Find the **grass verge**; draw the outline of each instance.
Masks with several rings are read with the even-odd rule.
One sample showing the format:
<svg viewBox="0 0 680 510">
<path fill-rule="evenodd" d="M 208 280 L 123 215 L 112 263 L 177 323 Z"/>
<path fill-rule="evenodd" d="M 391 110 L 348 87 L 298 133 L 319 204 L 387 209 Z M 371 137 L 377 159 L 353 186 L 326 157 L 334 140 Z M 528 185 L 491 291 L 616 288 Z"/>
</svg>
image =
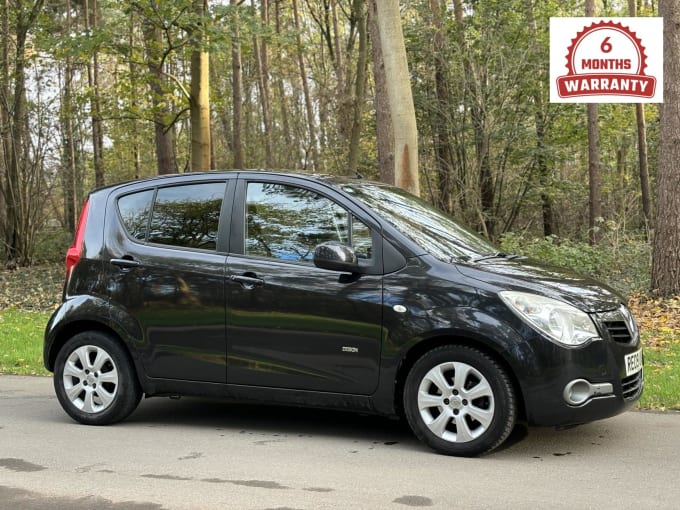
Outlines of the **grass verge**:
<svg viewBox="0 0 680 510">
<path fill-rule="evenodd" d="M 37 312 L 6 309 L 0 311 L 0 374 L 41 375 L 50 375 L 43 366 L 42 352 L 43 336 L 45 326 L 50 316 L 50 312 Z"/>
<path fill-rule="evenodd" d="M 642 408 L 659 410 L 680 409 L 680 344 L 674 343 L 665 348 L 661 349 L 654 347 L 648 347 L 645 351 L 645 389 L 639 405 Z"/>
</svg>

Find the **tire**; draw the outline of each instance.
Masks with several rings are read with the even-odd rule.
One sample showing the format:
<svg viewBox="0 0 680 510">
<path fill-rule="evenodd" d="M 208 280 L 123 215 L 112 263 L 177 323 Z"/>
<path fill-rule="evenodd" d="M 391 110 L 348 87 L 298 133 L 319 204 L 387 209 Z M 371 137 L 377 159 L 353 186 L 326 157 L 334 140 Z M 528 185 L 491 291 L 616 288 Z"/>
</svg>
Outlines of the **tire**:
<svg viewBox="0 0 680 510">
<path fill-rule="evenodd" d="M 57 355 L 54 374 L 54 384 L 57 397 L 62 407 L 75 421 L 89 425 L 105 425 L 118 422 L 126 418 L 137 406 L 142 396 L 142 392 L 129 356 L 119 343 L 107 334 L 95 331 L 87 331 L 76 335 L 66 342 Z"/>
<path fill-rule="evenodd" d="M 511 381 L 505 370 L 493 359 L 475 348 L 456 345 L 447 345 L 429 351 L 416 361 L 407 376 L 404 389 L 404 409 L 407 420 L 415 435 L 438 453 L 459 456 L 476 456 L 489 452 L 501 445 L 513 430 L 517 413 L 516 398 Z"/>
</svg>

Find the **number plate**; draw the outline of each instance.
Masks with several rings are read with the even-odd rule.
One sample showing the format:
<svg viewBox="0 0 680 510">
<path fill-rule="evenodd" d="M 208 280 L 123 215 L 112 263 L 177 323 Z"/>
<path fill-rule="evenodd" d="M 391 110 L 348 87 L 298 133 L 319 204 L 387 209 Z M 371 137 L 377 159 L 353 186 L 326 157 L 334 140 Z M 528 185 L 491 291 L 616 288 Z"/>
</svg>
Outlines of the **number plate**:
<svg viewBox="0 0 680 510">
<path fill-rule="evenodd" d="M 632 375 L 640 371 L 643 367 L 643 362 L 642 349 L 641 349 L 633 353 L 626 355 L 624 359 L 626 371 L 626 376 Z"/>
</svg>

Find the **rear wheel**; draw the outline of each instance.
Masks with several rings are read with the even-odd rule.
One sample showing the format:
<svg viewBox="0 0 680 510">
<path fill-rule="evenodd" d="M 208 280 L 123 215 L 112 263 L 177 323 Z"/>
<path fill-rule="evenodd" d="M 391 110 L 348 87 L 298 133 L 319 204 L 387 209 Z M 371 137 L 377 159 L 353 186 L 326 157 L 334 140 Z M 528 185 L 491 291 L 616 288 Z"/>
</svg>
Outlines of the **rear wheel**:
<svg viewBox="0 0 680 510">
<path fill-rule="evenodd" d="M 127 353 L 116 340 L 101 332 L 90 331 L 77 334 L 66 343 L 57 355 L 54 374 L 54 385 L 59 402 L 67 413 L 78 422 L 91 425 L 105 425 L 123 420 L 135 409 L 141 398 L 142 392 L 134 371 L 133 365 Z"/>
<path fill-rule="evenodd" d="M 439 453 L 462 456 L 474 456 L 488 452 L 499 446 L 508 436 L 514 427 L 517 412 L 516 401 L 511 381 L 506 372 L 495 360 L 478 350 L 467 346 L 450 345 L 433 349 L 422 356 L 413 366 L 407 377 L 404 390 L 404 408 L 407 419 L 416 436 Z"/>
</svg>

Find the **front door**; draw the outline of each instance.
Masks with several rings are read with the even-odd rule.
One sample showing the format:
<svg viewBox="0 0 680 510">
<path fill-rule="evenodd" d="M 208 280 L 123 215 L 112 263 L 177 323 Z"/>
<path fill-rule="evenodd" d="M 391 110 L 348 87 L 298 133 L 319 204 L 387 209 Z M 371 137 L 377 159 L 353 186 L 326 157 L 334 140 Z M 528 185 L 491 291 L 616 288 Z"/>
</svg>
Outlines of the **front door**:
<svg viewBox="0 0 680 510">
<path fill-rule="evenodd" d="M 228 383 L 246 385 L 370 395 L 377 388 L 382 334 L 382 276 L 378 274 L 351 275 L 317 268 L 311 263 L 314 247 L 324 241 L 334 240 L 353 246 L 364 265 L 371 265 L 377 236 L 364 223 L 335 201 L 321 193 L 301 186 L 271 182 L 242 182 L 240 195 L 243 212 L 242 253 L 231 253 L 227 260 L 227 311 Z"/>
</svg>

